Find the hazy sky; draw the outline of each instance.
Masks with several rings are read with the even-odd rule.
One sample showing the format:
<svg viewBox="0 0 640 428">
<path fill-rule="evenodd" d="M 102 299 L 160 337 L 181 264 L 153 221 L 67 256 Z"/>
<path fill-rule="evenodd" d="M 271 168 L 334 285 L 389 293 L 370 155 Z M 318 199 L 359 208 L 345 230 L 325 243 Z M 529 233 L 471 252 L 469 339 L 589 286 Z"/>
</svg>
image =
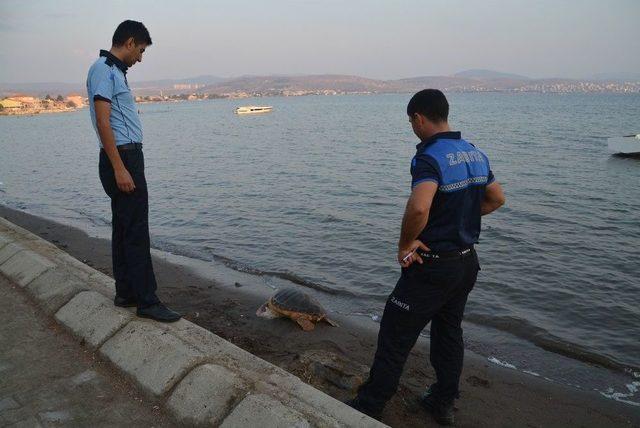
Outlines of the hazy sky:
<svg viewBox="0 0 640 428">
<path fill-rule="evenodd" d="M 397 78 L 430 75 L 446 75 L 472 68 L 484 68 L 536 77 L 583 77 L 605 72 L 640 72 L 640 0 L 384 0 L 276 0 L 162 1 L 132 0 L 72 1 L 0 0 L 0 82 L 83 82 L 88 68 L 101 48 L 109 48 L 112 35 L 118 23 L 127 18 L 145 22 L 154 42 L 145 55 L 144 61 L 129 72 L 132 80 L 191 77 L 208 74 L 225 77 L 247 74 L 352 74 L 375 78 Z"/>
</svg>

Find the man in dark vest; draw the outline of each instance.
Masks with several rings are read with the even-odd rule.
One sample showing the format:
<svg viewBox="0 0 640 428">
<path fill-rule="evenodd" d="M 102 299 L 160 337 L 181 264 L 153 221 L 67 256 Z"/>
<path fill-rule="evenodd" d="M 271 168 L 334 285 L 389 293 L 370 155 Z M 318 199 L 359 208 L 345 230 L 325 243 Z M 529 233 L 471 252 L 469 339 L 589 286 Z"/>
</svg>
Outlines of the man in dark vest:
<svg viewBox="0 0 640 428">
<path fill-rule="evenodd" d="M 152 44 L 148 29 L 140 22 L 126 20 L 118 26 L 113 36 L 111 50 L 100 50 L 100 55 L 88 72 L 87 87 L 91 119 L 97 135 L 100 149 L 99 162 L 99 174 L 104 190 L 111 199 L 112 219 L 112 254 L 116 293 L 114 304 L 122 307 L 137 306 L 137 315 L 165 322 L 178 321 L 180 315 L 164 306 L 155 294 L 157 286 L 151 260 L 148 218 L 148 196 L 142 148 L 143 137 L 141 124 L 134 98 L 128 84 L 126 75 L 128 68 L 141 61 L 146 48 Z"/>
<path fill-rule="evenodd" d="M 379 418 L 386 403 L 396 391 L 405 362 L 421 331 L 430 321 L 430 360 L 436 375 L 436 382 L 429 387 L 421 398 L 421 403 L 441 425 L 454 424 L 454 400 L 458 397 L 464 350 L 461 325 L 467 298 L 475 283 L 480 266 L 474 247 L 480 235 L 481 217 L 494 211 L 504 204 L 505 198 L 500 185 L 496 182 L 486 155 L 461 137 L 461 132 L 451 132 L 448 122 L 449 105 L 443 92 L 433 89 L 426 89 L 415 94 L 408 103 L 407 112 L 414 132 L 421 141 L 411 164 L 412 190 L 403 218 L 397 258 L 402 268 L 401 276 L 387 301 L 381 321 L 377 349 L 368 379 L 360 388 L 356 397 L 346 403 L 375 418 Z"/>
</svg>

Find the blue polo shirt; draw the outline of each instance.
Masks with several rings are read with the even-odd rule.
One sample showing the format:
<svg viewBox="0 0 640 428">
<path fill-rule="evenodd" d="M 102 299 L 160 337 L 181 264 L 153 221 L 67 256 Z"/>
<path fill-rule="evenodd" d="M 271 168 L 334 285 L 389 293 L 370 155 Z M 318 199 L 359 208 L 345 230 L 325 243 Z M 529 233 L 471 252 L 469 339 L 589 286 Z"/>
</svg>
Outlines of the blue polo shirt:
<svg viewBox="0 0 640 428">
<path fill-rule="evenodd" d="M 86 83 L 92 123 L 98 137 L 99 146 L 102 147 L 96 124 L 94 100 L 101 100 L 111 103 L 110 124 L 114 134 L 116 145 L 121 145 L 129 143 L 142 143 L 143 139 L 142 127 L 133 95 L 128 85 L 126 75 L 128 67 L 110 52 L 101 49 L 99 57 L 89 69 Z"/>
<path fill-rule="evenodd" d="M 434 252 L 444 252 L 465 249 L 478 242 L 481 225 L 481 206 L 486 186 L 495 180 L 487 156 L 473 145 L 461 138 L 460 132 L 444 132 L 435 135 L 416 146 L 417 152 L 411 163 L 412 188 L 422 182 L 429 181 L 436 183 L 438 188 L 433 200 L 427 224 L 418 237 Z"/>
</svg>

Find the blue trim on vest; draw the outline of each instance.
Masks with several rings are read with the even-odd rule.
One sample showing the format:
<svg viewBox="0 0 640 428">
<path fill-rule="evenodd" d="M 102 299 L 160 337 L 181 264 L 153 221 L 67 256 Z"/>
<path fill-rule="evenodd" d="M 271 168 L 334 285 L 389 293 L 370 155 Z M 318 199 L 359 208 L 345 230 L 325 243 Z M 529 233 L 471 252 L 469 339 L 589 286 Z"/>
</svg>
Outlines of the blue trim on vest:
<svg viewBox="0 0 640 428">
<path fill-rule="evenodd" d="M 117 67 L 126 75 L 128 68 L 128 66 L 110 52 L 106 50 L 100 50 L 99 55 L 101 57 L 106 57 L 105 64 L 109 66 L 115 65 Z"/>
<path fill-rule="evenodd" d="M 100 95 L 94 95 L 93 100 L 96 101 L 103 101 L 107 102 L 111 104 L 112 102 L 111 100 L 107 98 Z"/>
</svg>

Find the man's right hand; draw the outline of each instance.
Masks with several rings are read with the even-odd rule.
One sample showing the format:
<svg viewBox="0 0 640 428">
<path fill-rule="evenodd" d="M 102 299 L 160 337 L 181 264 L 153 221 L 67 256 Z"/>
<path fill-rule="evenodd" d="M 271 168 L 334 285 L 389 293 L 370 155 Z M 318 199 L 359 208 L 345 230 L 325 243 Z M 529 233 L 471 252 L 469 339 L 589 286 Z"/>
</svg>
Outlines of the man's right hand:
<svg viewBox="0 0 640 428">
<path fill-rule="evenodd" d="M 418 240 L 414 240 L 414 241 L 403 247 L 399 249 L 397 257 L 398 263 L 404 268 L 408 267 L 415 262 L 422 264 L 423 262 L 422 257 L 416 252 L 419 248 L 427 252 L 431 251 L 422 241 Z"/>
<path fill-rule="evenodd" d="M 94 100 L 95 113 L 96 117 L 96 123 L 101 142 L 104 150 L 108 157 L 113 168 L 117 187 L 121 192 L 129 194 L 135 190 L 135 184 L 130 174 L 124 165 L 118 152 L 113 131 L 110 124 L 111 103 L 103 100 Z"/>
<path fill-rule="evenodd" d="M 481 203 L 481 215 L 483 216 L 491 213 L 501 207 L 505 202 L 505 196 L 501 186 L 497 181 L 493 181 L 492 183 L 486 186 L 484 197 Z"/>
<path fill-rule="evenodd" d="M 118 188 L 121 192 L 128 193 L 132 193 L 135 189 L 135 185 L 133 180 L 130 174 L 125 168 L 114 170 L 116 183 Z"/>
</svg>

